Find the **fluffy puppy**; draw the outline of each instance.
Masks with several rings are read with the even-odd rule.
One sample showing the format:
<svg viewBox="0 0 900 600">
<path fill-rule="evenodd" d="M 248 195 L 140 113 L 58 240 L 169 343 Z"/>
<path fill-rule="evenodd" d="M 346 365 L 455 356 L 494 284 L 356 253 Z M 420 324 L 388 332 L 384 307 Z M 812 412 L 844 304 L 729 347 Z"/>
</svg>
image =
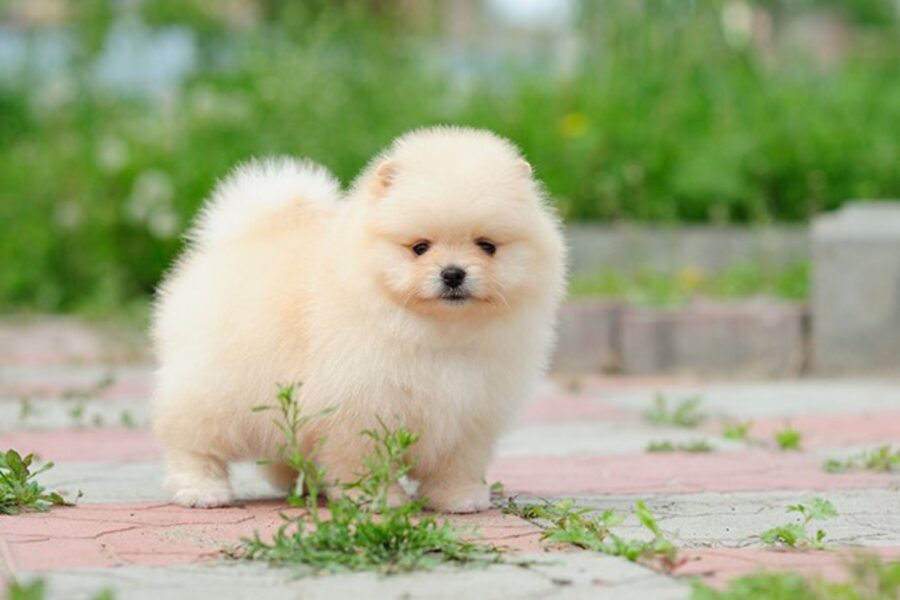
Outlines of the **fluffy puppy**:
<svg viewBox="0 0 900 600">
<path fill-rule="evenodd" d="M 283 158 L 249 163 L 239 168 L 219 185 L 189 234 L 190 245 L 162 284 L 155 307 L 152 335 L 159 363 L 154 398 L 155 431 L 164 448 L 168 483 L 177 504 L 199 507 L 223 506 L 234 500 L 226 466 L 233 461 L 263 458 L 276 461 L 283 438 L 268 413 L 252 412 L 254 406 L 273 403 L 277 383 L 303 382 L 298 398 L 305 414 L 334 409 L 301 431 L 301 443 L 335 483 L 354 480 L 371 445 L 360 431 L 398 420 L 422 438 L 413 448 L 413 476 L 432 509 L 449 512 L 476 512 L 490 507 L 485 474 L 496 438 L 542 374 L 552 342 L 555 316 L 564 287 L 564 248 L 559 225 L 527 163 L 512 144 L 486 131 L 442 127 L 415 131 L 398 139 L 369 165 L 343 199 L 338 182 L 320 165 Z M 266 467 L 272 483 L 289 488 L 296 474 L 282 465 Z"/>
</svg>

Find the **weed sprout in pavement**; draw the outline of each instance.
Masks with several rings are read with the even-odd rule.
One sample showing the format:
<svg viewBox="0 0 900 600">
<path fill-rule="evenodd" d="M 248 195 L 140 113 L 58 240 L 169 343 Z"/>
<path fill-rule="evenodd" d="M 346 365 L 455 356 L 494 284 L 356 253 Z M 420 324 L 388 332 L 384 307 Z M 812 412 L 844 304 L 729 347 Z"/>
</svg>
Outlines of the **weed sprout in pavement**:
<svg viewBox="0 0 900 600">
<path fill-rule="evenodd" d="M 763 572 L 740 576 L 730 581 L 727 588 L 719 590 L 699 581 L 693 584 L 691 600 L 893 600 L 900 597 L 900 562 L 884 562 L 876 555 L 859 555 L 847 563 L 848 578 L 837 582 L 794 572 Z"/>
<path fill-rule="evenodd" d="M 827 534 L 820 528 L 811 533 L 808 529 L 811 522 L 825 520 L 838 516 L 834 506 L 830 501 L 820 498 L 813 498 L 809 505 L 801 504 L 792 505 L 787 507 L 787 513 L 800 513 L 801 523 L 790 523 L 772 528 L 760 534 L 760 540 L 767 545 L 780 546 L 795 549 L 825 549 L 824 540 Z"/>
<path fill-rule="evenodd" d="M 47 586 L 43 580 L 38 579 L 27 583 L 21 583 L 14 580 L 9 583 L 6 590 L 6 596 L 7 600 L 45 600 L 47 597 Z M 112 591 L 106 589 L 100 591 L 89 597 L 89 600 L 114 600 L 115 597 Z"/>
<path fill-rule="evenodd" d="M 789 426 L 786 426 L 785 428 L 779 431 L 774 434 L 774 440 L 781 451 L 798 451 L 801 449 L 802 435 L 800 431 Z"/>
<path fill-rule="evenodd" d="M 10 449 L 4 453 L 0 451 L 0 514 L 11 515 L 29 511 L 43 512 L 55 505 L 65 505 L 66 502 L 58 492 L 49 492 L 36 481 L 37 476 L 47 471 L 53 467 L 53 463 L 49 462 L 33 470 L 35 457 L 32 453 L 22 457 L 16 450 Z"/>
<path fill-rule="evenodd" d="M 702 397 L 698 395 L 683 398 L 674 406 L 670 407 L 667 398 L 662 394 L 658 393 L 655 397 L 653 407 L 644 411 L 641 415 L 646 422 L 656 425 L 665 425 L 686 428 L 695 428 L 707 418 L 701 413 L 699 409 L 702 402 Z"/>
<path fill-rule="evenodd" d="M 709 453 L 714 451 L 714 447 L 705 440 L 696 440 L 688 442 L 674 442 L 667 440 L 661 441 L 652 441 L 646 447 L 646 452 L 651 453 L 668 453 L 673 452 L 696 453 Z"/>
<path fill-rule="evenodd" d="M 862 470 L 885 473 L 900 471 L 900 449 L 894 449 L 889 444 L 872 450 L 859 453 L 845 460 L 829 459 L 823 465 L 824 470 L 830 473 L 840 473 L 849 471 Z"/>
<path fill-rule="evenodd" d="M 600 512 L 591 508 L 578 507 L 572 499 L 553 501 L 544 500 L 542 504 L 520 505 L 511 498 L 503 513 L 512 514 L 536 522 L 544 528 L 542 539 L 552 544 L 564 544 L 615 556 L 621 556 L 631 561 L 639 561 L 657 565 L 667 571 L 671 571 L 682 563 L 678 559 L 676 547 L 661 531 L 654 516 L 642 500 L 635 502 L 635 514 L 641 524 L 652 536 L 652 540 L 626 539 L 615 533 L 612 528 L 622 524 L 626 518 L 623 514 L 611 509 Z"/>
<path fill-rule="evenodd" d="M 747 439 L 750 429 L 752 426 L 752 421 L 727 421 L 722 424 L 722 436 L 726 439 L 735 441 L 739 441 Z"/>
<path fill-rule="evenodd" d="M 280 459 L 299 473 L 297 483 L 288 500 L 291 504 L 306 509 L 299 517 L 288 517 L 269 542 L 256 533 L 252 539 L 245 539 L 233 554 L 246 559 L 267 561 L 274 564 L 299 566 L 304 573 L 369 570 L 392 573 L 431 568 L 440 564 L 484 564 L 500 561 L 500 550 L 494 546 L 466 541 L 452 524 L 424 511 L 425 500 L 417 499 L 395 507 L 389 503 L 389 494 L 410 471 L 411 465 L 407 459 L 410 448 L 417 442 L 418 436 L 403 427 L 391 430 L 382 422 L 377 429 L 362 432 L 372 440 L 373 449 L 365 464 L 365 471 L 356 481 L 343 485 L 345 493 L 336 499 L 328 499 L 323 510 L 319 506 L 318 495 L 327 482 L 327 475 L 298 445 L 298 432 L 312 419 L 322 415 L 303 415 L 294 393 L 294 385 L 280 388 L 274 409 L 280 414 L 276 422 L 285 437 Z"/>
</svg>

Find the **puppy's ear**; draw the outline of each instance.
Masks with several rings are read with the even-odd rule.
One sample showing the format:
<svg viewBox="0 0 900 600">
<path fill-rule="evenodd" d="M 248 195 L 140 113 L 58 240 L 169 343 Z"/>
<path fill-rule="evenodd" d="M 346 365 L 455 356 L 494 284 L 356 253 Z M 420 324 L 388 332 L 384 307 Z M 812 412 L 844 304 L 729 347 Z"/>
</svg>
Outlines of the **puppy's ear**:
<svg viewBox="0 0 900 600">
<path fill-rule="evenodd" d="M 376 168 L 372 184 L 372 191 L 375 198 L 380 198 L 385 194 L 394 181 L 397 173 L 397 166 L 394 161 L 387 159 Z"/>
<path fill-rule="evenodd" d="M 517 163 L 518 169 L 523 177 L 532 177 L 533 171 L 531 164 L 527 160 L 523 159 L 519 159 Z"/>
</svg>

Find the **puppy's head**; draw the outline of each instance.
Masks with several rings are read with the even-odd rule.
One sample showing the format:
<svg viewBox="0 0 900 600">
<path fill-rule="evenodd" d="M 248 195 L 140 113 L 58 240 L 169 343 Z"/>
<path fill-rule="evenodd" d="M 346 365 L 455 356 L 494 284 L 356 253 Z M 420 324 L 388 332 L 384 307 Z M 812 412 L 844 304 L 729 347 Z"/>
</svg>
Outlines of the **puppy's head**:
<svg viewBox="0 0 900 600">
<path fill-rule="evenodd" d="M 554 298 L 562 287 L 563 249 L 557 220 L 547 207 L 529 166 L 512 144 L 488 132 L 461 128 L 436 128 L 413 132 L 397 140 L 388 151 L 378 157 L 355 185 L 366 204 L 366 240 L 363 249 L 368 270 L 381 290 L 402 308 L 440 318 L 478 313 L 514 310 L 517 306 L 543 298 Z"/>
</svg>

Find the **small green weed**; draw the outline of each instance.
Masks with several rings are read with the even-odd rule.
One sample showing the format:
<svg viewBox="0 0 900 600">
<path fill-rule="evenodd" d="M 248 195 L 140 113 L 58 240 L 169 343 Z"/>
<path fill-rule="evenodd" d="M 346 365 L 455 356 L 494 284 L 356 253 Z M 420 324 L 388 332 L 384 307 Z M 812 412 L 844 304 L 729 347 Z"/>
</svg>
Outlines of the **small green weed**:
<svg viewBox="0 0 900 600">
<path fill-rule="evenodd" d="M 122 410 L 119 415 L 119 424 L 124 427 L 128 429 L 133 429 L 137 427 L 137 423 L 129 410 Z"/>
<path fill-rule="evenodd" d="M 301 566 L 306 573 L 371 570 L 392 573 L 431 568 L 443 563 L 462 564 L 484 564 L 501 560 L 497 547 L 462 540 L 459 532 L 451 523 L 424 512 L 425 500 L 413 500 L 396 507 L 390 505 L 389 494 L 410 471 L 408 453 L 419 437 L 403 427 L 391 431 L 382 423 L 380 429 L 362 432 L 373 441 L 373 451 L 365 463 L 365 472 L 354 482 L 344 485 L 345 494 L 335 500 L 329 499 L 325 506 L 327 516 L 319 507 L 318 496 L 326 482 L 326 474 L 299 448 L 297 432 L 316 415 L 302 415 L 292 386 L 280 388 L 276 409 L 280 415 L 277 423 L 285 437 L 282 460 L 301 474 L 288 502 L 306 508 L 302 516 L 286 519 L 269 543 L 256 534 L 252 539 L 245 539 L 235 555 L 242 558 Z"/>
<path fill-rule="evenodd" d="M 774 440 L 781 451 L 797 451 L 801 449 L 802 435 L 800 431 L 788 426 L 774 434 Z"/>
<path fill-rule="evenodd" d="M 826 520 L 837 516 L 837 511 L 830 501 L 820 498 L 813 498 L 809 506 L 802 504 L 792 505 L 787 508 L 787 513 L 795 512 L 801 514 L 801 523 L 792 523 L 772 528 L 762 533 L 759 537 L 763 543 L 770 545 L 777 545 L 792 548 L 802 548 L 823 549 L 825 545 L 824 541 L 826 534 L 823 529 L 818 529 L 813 533 L 809 533 L 808 526 L 813 521 Z"/>
<path fill-rule="evenodd" d="M 856 470 L 865 470 L 885 473 L 900 471 L 900 449 L 895 450 L 889 444 L 869 451 L 862 452 L 845 460 L 829 459 L 823 465 L 824 470 L 830 473 L 839 473 Z"/>
<path fill-rule="evenodd" d="M 0 514 L 12 515 L 27 511 L 33 511 L 42 512 L 48 510 L 50 506 L 67 504 L 65 500 L 57 492 L 47 492 L 36 480 L 37 476 L 53 467 L 53 462 L 48 462 L 33 471 L 34 455 L 30 453 L 23 458 L 16 450 L 10 449 L 4 453 L 0 453 Z"/>
<path fill-rule="evenodd" d="M 613 532 L 612 528 L 623 523 L 626 517 L 619 512 L 610 509 L 600 512 L 590 508 L 576 506 L 574 500 L 548 501 L 535 505 L 519 505 L 511 498 L 502 512 L 538 522 L 544 527 L 542 540 L 555 544 L 565 544 L 610 555 L 621 556 L 631 561 L 641 561 L 657 564 L 669 572 L 680 564 L 674 544 L 664 536 L 651 512 L 641 499 L 635 502 L 635 514 L 640 522 L 652 535 L 652 540 L 625 539 Z"/>
<path fill-rule="evenodd" d="M 502 501 L 505 497 L 505 493 L 504 484 L 500 481 L 496 481 L 491 484 L 490 488 L 490 494 L 492 501 Z"/>
<path fill-rule="evenodd" d="M 19 404 L 18 422 L 23 423 L 33 416 L 37 414 L 38 412 L 29 398 L 21 398 Z"/>
<path fill-rule="evenodd" d="M 7 588 L 7 596 L 8 600 L 44 600 L 46 596 L 46 587 L 43 580 L 36 580 L 27 584 L 14 581 L 10 582 Z"/>
<path fill-rule="evenodd" d="M 80 427 L 83 423 L 85 414 L 86 404 L 84 400 L 79 399 L 74 401 L 67 411 L 73 425 Z"/>
<path fill-rule="evenodd" d="M 46 588 L 44 580 L 36 580 L 26 584 L 13 581 L 8 584 L 6 596 L 8 600 L 45 600 L 46 596 Z M 91 596 L 90 600 L 113 600 L 114 596 L 110 590 L 103 590 Z"/>
<path fill-rule="evenodd" d="M 725 439 L 737 441 L 741 441 L 747 439 L 750 430 L 752 426 L 752 421 L 727 421 L 722 424 L 722 435 Z"/>
<path fill-rule="evenodd" d="M 67 389 L 63 392 L 62 397 L 65 400 L 88 400 L 94 398 L 110 387 L 115 383 L 115 376 L 110 372 L 103 374 L 98 380 L 86 386 Z"/>
<path fill-rule="evenodd" d="M 697 440 L 681 443 L 677 443 L 667 440 L 659 441 L 650 442 L 646 448 L 646 452 L 651 453 L 683 452 L 687 453 L 708 453 L 714 451 L 713 446 L 704 440 Z"/>
<path fill-rule="evenodd" d="M 92 399 L 96 398 L 102 392 L 112 386 L 115 381 L 115 376 L 111 373 L 106 373 L 92 384 L 78 388 L 72 388 L 63 392 L 62 399 L 71 403 L 67 412 L 69 417 L 74 425 L 79 427 L 83 425 L 86 414 L 87 402 Z M 102 417 L 95 416 L 92 421 L 93 426 L 102 426 Z"/>
<path fill-rule="evenodd" d="M 694 582 L 691 600 L 890 600 L 900 597 L 900 562 L 886 563 L 876 556 L 860 556 L 848 565 L 848 579 L 841 582 L 832 582 L 791 572 L 750 574 L 732 580 L 727 589 L 717 590 L 701 582 Z"/>
<path fill-rule="evenodd" d="M 657 393 L 654 399 L 654 404 L 652 408 L 646 410 L 641 414 L 644 420 L 655 425 L 666 425 L 687 428 L 696 428 L 707 417 L 698 410 L 702 402 L 702 397 L 698 395 L 683 398 L 674 407 L 670 408 L 667 398 L 662 393 Z"/>
<path fill-rule="evenodd" d="M 819 600 L 827 597 L 820 595 L 810 580 L 797 573 L 785 572 L 783 573 L 760 573 L 742 576 L 731 581 L 728 588 L 723 590 L 718 590 L 698 581 L 693 584 L 691 600 Z"/>
<path fill-rule="evenodd" d="M 287 500 L 290 505 L 295 507 L 306 506 L 318 513 L 317 500 L 325 480 L 325 474 L 303 450 L 298 443 L 300 431 L 312 420 L 330 414 L 331 410 L 327 410 L 311 415 L 302 414 L 300 404 L 295 398 L 296 385 L 279 386 L 275 405 L 258 406 L 253 409 L 254 412 L 274 410 L 279 414 L 274 421 L 285 439 L 279 450 L 280 459 L 299 474 L 296 483 Z M 308 494 L 304 502 L 304 492 Z"/>
</svg>

